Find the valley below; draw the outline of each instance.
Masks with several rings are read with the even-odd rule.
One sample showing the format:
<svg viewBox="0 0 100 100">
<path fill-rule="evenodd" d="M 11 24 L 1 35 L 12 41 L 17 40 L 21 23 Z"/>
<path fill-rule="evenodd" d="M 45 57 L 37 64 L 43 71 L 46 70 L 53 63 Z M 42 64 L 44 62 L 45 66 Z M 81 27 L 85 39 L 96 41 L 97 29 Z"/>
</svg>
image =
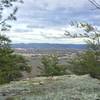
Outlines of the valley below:
<svg viewBox="0 0 100 100">
<path fill-rule="evenodd" d="M 57 48 L 50 48 L 52 49 L 48 48 L 41 49 L 31 48 L 27 49 L 29 48 L 16 48 L 14 49 L 15 53 L 16 53 L 20 55 L 23 55 L 26 60 L 28 61 L 29 65 L 33 66 L 32 67 L 32 70 L 30 75 L 26 74 L 25 72 L 24 77 L 25 78 L 32 77 L 41 76 L 41 70 L 42 66 L 41 59 L 43 56 L 51 55 L 55 55 L 57 56 L 59 60 L 59 64 L 67 67 L 69 61 L 74 57 L 82 52 L 83 52 L 83 50 L 77 49 L 71 49 L 65 48 L 67 49 L 62 48 L 58 49 L 59 48 L 55 49 Z"/>
</svg>

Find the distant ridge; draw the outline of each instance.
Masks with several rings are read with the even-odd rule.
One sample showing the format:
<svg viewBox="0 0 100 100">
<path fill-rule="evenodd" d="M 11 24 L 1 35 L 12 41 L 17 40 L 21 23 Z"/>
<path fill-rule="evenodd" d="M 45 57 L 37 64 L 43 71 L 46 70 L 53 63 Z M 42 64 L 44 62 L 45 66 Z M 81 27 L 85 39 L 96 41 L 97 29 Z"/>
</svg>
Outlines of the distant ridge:
<svg viewBox="0 0 100 100">
<path fill-rule="evenodd" d="M 28 48 L 26 49 L 31 48 L 40 49 L 44 49 L 48 48 L 49 50 L 49 48 L 54 49 L 54 48 L 58 49 L 62 48 L 61 49 L 71 48 L 72 49 L 85 49 L 86 47 L 86 45 L 84 44 L 56 44 L 42 43 L 26 43 L 28 44 L 22 43 L 19 43 L 15 44 L 11 44 L 11 47 L 14 48 Z"/>
</svg>

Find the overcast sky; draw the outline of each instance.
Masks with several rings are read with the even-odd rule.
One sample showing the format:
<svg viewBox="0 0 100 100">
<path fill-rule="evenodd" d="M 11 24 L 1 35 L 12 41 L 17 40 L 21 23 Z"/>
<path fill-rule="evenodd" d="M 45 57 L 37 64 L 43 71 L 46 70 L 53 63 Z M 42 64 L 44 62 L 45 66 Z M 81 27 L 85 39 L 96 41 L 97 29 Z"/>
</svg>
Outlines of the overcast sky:
<svg viewBox="0 0 100 100">
<path fill-rule="evenodd" d="M 100 24 L 100 10 L 93 10 L 96 8 L 87 0 L 24 0 L 24 3 L 22 4 L 18 4 L 19 8 L 19 10 L 17 13 L 17 21 L 11 23 L 13 27 L 12 28 L 10 32 L 6 33 L 7 35 L 8 36 L 9 36 L 13 43 L 83 43 L 83 40 L 79 39 L 69 39 L 64 36 L 64 33 L 66 29 L 72 32 L 76 31 L 78 30 L 74 28 L 76 27 L 71 27 L 70 24 L 71 21 L 74 21 L 87 22 L 96 26 L 99 26 Z M 100 3 L 100 0 L 97 0 L 98 3 Z"/>
</svg>

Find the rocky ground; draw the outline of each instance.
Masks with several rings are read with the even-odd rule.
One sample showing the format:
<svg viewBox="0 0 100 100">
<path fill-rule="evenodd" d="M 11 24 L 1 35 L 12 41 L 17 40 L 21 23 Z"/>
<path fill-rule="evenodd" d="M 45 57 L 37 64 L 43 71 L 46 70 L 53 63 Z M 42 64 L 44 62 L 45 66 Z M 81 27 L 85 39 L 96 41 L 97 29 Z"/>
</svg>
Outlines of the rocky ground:
<svg viewBox="0 0 100 100">
<path fill-rule="evenodd" d="M 100 80 L 94 79 L 92 78 L 88 75 L 81 76 L 71 75 L 64 75 L 66 76 L 50 77 L 38 77 L 30 79 L 23 80 L 14 82 L 12 82 L 9 84 L 1 85 L 0 88 L 0 100 L 100 100 Z"/>
</svg>

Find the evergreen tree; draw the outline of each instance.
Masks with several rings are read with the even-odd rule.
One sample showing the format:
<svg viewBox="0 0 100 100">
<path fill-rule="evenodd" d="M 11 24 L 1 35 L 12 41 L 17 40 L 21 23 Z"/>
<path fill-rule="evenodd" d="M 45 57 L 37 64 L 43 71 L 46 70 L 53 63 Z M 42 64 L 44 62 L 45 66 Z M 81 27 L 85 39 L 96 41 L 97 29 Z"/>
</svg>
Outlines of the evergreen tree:
<svg viewBox="0 0 100 100">
<path fill-rule="evenodd" d="M 26 60 L 20 55 L 14 54 L 14 52 L 11 48 L 10 46 L 10 42 L 11 42 L 6 36 L 0 35 L 0 84 L 7 83 L 11 81 L 12 81 L 16 80 L 22 76 L 22 71 L 26 71 L 29 72 L 31 71 L 31 67 L 28 65 Z"/>
</svg>

